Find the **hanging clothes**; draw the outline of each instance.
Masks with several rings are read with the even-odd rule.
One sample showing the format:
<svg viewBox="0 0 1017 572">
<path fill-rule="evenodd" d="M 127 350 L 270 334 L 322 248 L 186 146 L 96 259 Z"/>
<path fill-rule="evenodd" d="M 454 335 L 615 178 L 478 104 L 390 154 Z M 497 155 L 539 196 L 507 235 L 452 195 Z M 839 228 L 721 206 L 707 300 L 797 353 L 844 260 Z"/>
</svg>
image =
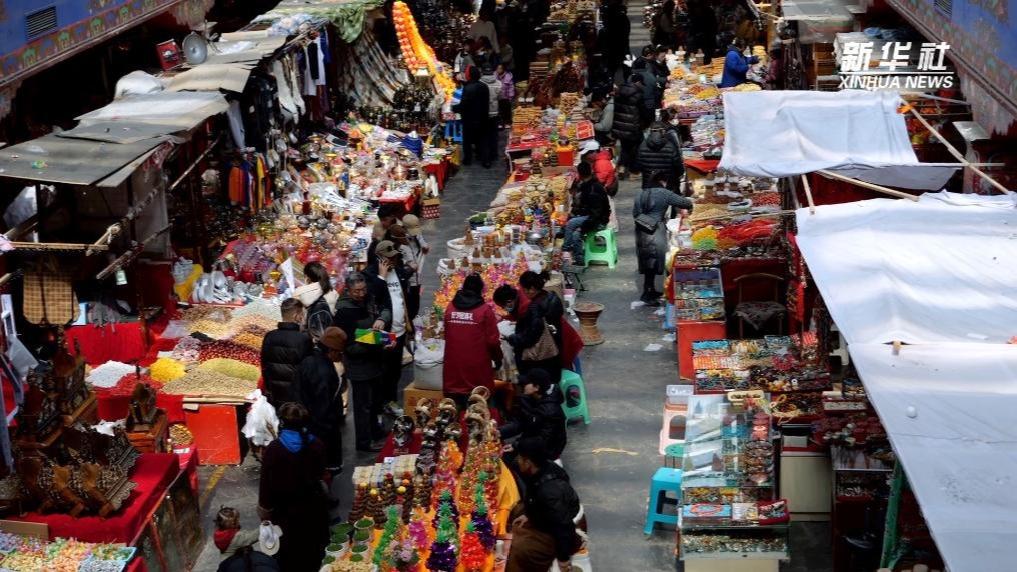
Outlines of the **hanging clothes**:
<svg viewBox="0 0 1017 572">
<path fill-rule="evenodd" d="M 291 54 L 283 59 L 284 68 L 288 77 L 288 81 L 292 99 L 297 108 L 298 116 L 303 115 L 306 111 L 306 107 L 302 97 L 300 97 L 300 82 L 299 78 L 296 54 Z"/>
<path fill-rule="evenodd" d="M 231 134 L 235 148 L 240 149 L 245 148 L 245 138 L 244 125 L 241 112 L 240 103 L 238 100 L 232 100 L 229 104 L 226 114 L 229 122 Z"/>
<path fill-rule="evenodd" d="M 244 203 L 245 191 L 245 173 L 239 162 L 235 162 L 231 168 L 228 179 L 228 194 L 230 202 L 235 205 L 240 205 Z"/>
<path fill-rule="evenodd" d="M 315 76 L 315 82 L 316 86 L 326 86 L 327 84 L 325 65 L 327 57 L 326 44 L 324 39 L 325 35 L 320 33 L 315 43 L 317 49 L 316 65 L 317 73 Z"/>
<path fill-rule="evenodd" d="M 315 79 L 314 75 L 317 73 L 317 60 L 312 58 L 312 51 L 311 46 L 314 46 L 313 53 L 313 57 L 317 57 L 317 44 L 311 43 L 303 48 L 304 60 L 304 81 L 302 94 L 307 97 L 315 97 L 317 94 Z"/>
</svg>

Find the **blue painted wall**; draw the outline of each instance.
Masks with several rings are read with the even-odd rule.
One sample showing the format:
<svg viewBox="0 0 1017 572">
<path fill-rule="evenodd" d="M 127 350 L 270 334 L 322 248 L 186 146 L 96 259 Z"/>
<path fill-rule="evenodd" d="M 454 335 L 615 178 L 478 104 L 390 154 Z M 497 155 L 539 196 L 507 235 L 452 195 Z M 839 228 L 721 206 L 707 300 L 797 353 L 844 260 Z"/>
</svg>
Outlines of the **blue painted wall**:
<svg viewBox="0 0 1017 572">
<path fill-rule="evenodd" d="M 0 57 L 18 50 L 28 43 L 26 32 L 26 16 L 38 10 L 52 6 L 56 7 L 58 30 L 67 27 L 77 22 L 82 21 L 111 8 L 129 3 L 129 0 L 0 0 L 1 11 L 0 16 Z"/>
</svg>

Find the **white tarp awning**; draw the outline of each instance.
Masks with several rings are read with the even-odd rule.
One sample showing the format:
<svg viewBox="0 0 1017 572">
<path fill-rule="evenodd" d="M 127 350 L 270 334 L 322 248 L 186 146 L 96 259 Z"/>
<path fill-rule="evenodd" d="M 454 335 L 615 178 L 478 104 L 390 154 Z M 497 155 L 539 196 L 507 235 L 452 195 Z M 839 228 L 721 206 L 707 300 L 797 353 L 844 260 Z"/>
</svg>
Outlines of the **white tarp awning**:
<svg viewBox="0 0 1017 572">
<path fill-rule="evenodd" d="M 922 195 L 919 201 L 881 199 L 817 207 L 814 216 L 806 209 L 797 210 L 798 245 L 831 314 L 848 341 L 850 355 L 906 473 L 938 547 L 951 572 L 983 572 L 1012 569 L 1012 549 L 1017 543 L 1017 426 L 1012 422 L 1017 405 L 1017 346 L 1005 343 L 1017 333 L 1017 206 L 1011 196 L 978 196 L 942 192 Z M 887 342 L 905 341 L 898 356 Z"/>
<path fill-rule="evenodd" d="M 1017 333 L 1017 210 L 1012 196 L 980 196 L 942 192 L 923 194 L 918 202 L 889 199 L 880 199 L 817 207 L 814 216 L 806 209 L 797 211 L 798 243 L 834 320 L 850 343 L 882 343 L 898 340 L 908 343 L 952 342 L 1004 343 Z"/>
<path fill-rule="evenodd" d="M 951 572 L 984 572 L 1014 569 L 1013 547 L 1017 545 L 1017 426 L 1013 421 L 1017 403 L 1017 345 L 960 343 L 904 346 L 895 357 L 890 346 L 878 344 L 851 344 L 849 353 L 905 471 L 940 552 Z"/>
<path fill-rule="evenodd" d="M 872 92 L 856 90 L 835 92 L 787 91 L 727 92 L 723 95 L 725 126 L 725 142 L 719 168 L 741 176 L 774 177 L 792 176 L 824 169 L 920 165 L 907 134 L 904 116 L 898 113 L 899 96 L 894 92 Z"/>
</svg>

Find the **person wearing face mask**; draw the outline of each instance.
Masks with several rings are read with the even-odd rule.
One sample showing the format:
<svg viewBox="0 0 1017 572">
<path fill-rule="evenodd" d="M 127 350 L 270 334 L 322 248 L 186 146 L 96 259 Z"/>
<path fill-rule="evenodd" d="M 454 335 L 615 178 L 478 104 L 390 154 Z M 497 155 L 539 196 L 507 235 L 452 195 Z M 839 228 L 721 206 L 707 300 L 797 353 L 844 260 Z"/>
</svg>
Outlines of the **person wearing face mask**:
<svg viewBox="0 0 1017 572">
<path fill-rule="evenodd" d="M 296 400 L 296 396 L 292 394 L 292 385 L 296 379 L 298 368 L 302 360 L 313 353 L 313 345 L 310 336 L 301 329 L 304 319 L 304 305 L 297 298 L 289 298 L 282 302 L 280 308 L 282 320 L 276 329 L 266 334 L 262 342 L 260 362 L 266 397 L 271 405 L 277 407 L 286 402 Z"/>
</svg>

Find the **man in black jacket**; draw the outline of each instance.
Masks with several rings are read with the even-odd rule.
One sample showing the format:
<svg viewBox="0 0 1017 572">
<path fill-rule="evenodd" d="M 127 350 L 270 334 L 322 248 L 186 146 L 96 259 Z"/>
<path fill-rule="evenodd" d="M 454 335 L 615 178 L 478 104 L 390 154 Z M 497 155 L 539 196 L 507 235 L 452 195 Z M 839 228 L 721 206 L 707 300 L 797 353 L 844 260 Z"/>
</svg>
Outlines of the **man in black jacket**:
<svg viewBox="0 0 1017 572">
<path fill-rule="evenodd" d="M 547 371 L 536 367 L 523 375 L 520 384 L 523 389 L 523 395 L 519 400 L 519 410 L 515 418 L 499 428 L 502 440 L 514 437 L 518 435 L 520 439 L 539 438 L 544 444 L 549 459 L 556 459 L 560 457 L 567 443 L 566 420 L 562 407 L 564 398 L 557 385 L 553 383 Z M 506 453 L 512 453 L 512 446 L 506 446 Z"/>
<path fill-rule="evenodd" d="M 347 342 L 347 334 L 338 327 L 327 327 L 313 352 L 302 360 L 297 371 L 297 396 L 299 401 L 310 413 L 310 432 L 324 443 L 326 451 L 326 467 L 334 473 L 339 472 L 342 467 L 341 429 L 342 425 L 342 384 L 335 364 L 342 361 Z"/>
<path fill-rule="evenodd" d="M 345 373 L 352 385 L 356 447 L 359 452 L 379 452 L 383 446 L 379 441 L 385 435 L 378 422 L 381 411 L 372 398 L 373 389 L 380 385 L 383 372 L 384 349 L 381 345 L 363 343 L 356 340 L 356 329 L 386 331 L 391 325 L 392 313 L 385 284 L 358 272 L 347 275 L 343 294 L 337 303 L 335 324 L 345 332 L 349 342 L 345 354 Z"/>
<path fill-rule="evenodd" d="M 470 165 L 473 157 L 473 146 L 477 146 L 477 152 L 482 163 L 492 161 L 494 157 L 488 157 L 484 143 L 485 131 L 489 117 L 489 109 L 490 91 L 487 85 L 480 81 L 480 71 L 474 66 L 468 66 L 466 72 L 467 82 L 463 85 L 460 103 L 453 106 L 453 111 L 460 115 L 463 129 L 462 135 L 463 165 Z"/>
<path fill-rule="evenodd" d="M 638 174 L 637 152 L 642 136 L 641 122 L 644 110 L 642 75 L 633 72 L 623 85 L 619 87 L 615 96 L 614 116 L 612 128 L 612 134 L 620 143 L 621 147 L 618 177 L 625 180 L 630 172 Z"/>
<path fill-rule="evenodd" d="M 313 346 L 310 336 L 300 330 L 304 319 L 304 306 L 297 298 L 290 298 L 283 301 L 280 308 L 283 321 L 278 323 L 278 328 L 265 335 L 261 349 L 261 371 L 267 398 L 270 404 L 277 407 L 283 403 L 297 400 L 297 396 L 292 391 L 292 384 L 296 379 L 298 367 L 305 357 L 311 355 Z"/>
<path fill-rule="evenodd" d="M 512 509 L 512 545 L 505 572 L 529 572 L 537 570 L 548 570 L 556 559 L 561 572 L 569 572 L 571 568 L 571 558 L 581 547 L 582 542 L 576 530 L 574 520 L 580 509 L 580 501 L 563 468 L 550 461 L 542 442 L 538 439 L 523 439 L 516 446 L 518 468 L 525 484 L 524 500 Z"/>
<path fill-rule="evenodd" d="M 684 165 L 677 133 L 668 122 L 669 114 L 662 112 L 662 117 L 666 120 L 656 122 L 652 125 L 648 135 L 639 147 L 639 162 L 642 173 L 642 188 L 654 188 L 654 172 L 664 172 L 669 174 L 667 188 L 673 191 L 678 191 L 680 178 L 684 173 Z"/>
<path fill-rule="evenodd" d="M 592 165 L 585 161 L 581 161 L 577 167 L 580 179 L 573 201 L 571 216 L 565 226 L 563 250 L 572 252 L 575 264 L 582 264 L 584 255 L 583 241 L 585 234 L 606 225 L 610 218 L 610 205 L 605 188 L 593 175 Z"/>
</svg>

